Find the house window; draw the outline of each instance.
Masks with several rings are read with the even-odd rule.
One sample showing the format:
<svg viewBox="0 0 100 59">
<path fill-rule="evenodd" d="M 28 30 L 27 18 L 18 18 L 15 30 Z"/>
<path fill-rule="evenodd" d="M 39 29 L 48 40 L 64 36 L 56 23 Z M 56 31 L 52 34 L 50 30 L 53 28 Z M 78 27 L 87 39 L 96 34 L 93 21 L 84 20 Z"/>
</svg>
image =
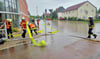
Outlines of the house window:
<svg viewBox="0 0 100 59">
<path fill-rule="evenodd" d="M 88 12 L 88 11 L 86 10 L 84 11 L 87 16 Z"/>
<path fill-rule="evenodd" d="M 81 8 L 80 13 L 82 13 L 82 9 Z"/>
<path fill-rule="evenodd" d="M 87 17 L 83 16 L 83 20 L 84 19 Z"/>
<path fill-rule="evenodd" d="M 88 6 L 88 5 L 89 4 L 85 5 Z"/>
<path fill-rule="evenodd" d="M 93 8 L 91 11 L 94 12 Z"/>
</svg>

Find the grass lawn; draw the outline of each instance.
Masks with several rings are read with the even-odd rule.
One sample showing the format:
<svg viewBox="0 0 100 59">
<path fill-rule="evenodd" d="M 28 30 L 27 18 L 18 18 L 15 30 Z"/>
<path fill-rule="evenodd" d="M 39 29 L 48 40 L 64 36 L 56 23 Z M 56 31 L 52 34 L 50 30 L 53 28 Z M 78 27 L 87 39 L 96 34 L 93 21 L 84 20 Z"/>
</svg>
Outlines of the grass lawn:
<svg viewBox="0 0 100 59">
<path fill-rule="evenodd" d="M 88 20 L 69 20 L 67 21 L 78 22 L 83 22 L 88 23 L 90 21 Z M 94 23 L 100 23 L 100 19 L 94 19 Z"/>
</svg>

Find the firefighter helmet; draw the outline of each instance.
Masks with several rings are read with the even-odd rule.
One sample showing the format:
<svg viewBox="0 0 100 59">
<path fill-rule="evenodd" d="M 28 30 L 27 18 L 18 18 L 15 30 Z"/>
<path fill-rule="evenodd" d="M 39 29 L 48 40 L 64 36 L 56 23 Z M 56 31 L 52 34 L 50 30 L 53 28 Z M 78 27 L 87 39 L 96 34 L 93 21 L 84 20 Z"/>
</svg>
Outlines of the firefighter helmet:
<svg viewBox="0 0 100 59">
<path fill-rule="evenodd" d="M 22 20 L 25 20 L 25 17 L 22 17 Z"/>
</svg>

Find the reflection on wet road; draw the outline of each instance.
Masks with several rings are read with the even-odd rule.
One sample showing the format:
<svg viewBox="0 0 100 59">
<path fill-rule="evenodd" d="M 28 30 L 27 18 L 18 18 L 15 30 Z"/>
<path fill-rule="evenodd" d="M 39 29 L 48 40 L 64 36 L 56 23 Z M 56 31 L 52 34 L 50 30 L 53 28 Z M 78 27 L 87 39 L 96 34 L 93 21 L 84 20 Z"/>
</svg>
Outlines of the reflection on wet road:
<svg viewBox="0 0 100 59">
<path fill-rule="evenodd" d="M 48 45 L 47 47 L 35 47 L 30 44 L 23 45 L 21 46 L 13 47 L 8 49 L 2 50 L 0 52 L 0 59 L 90 59 L 100 52 L 100 43 L 87 40 L 85 40 L 81 38 L 74 37 L 73 35 L 85 37 L 87 36 L 88 28 L 88 24 L 83 22 L 79 23 L 81 22 L 77 22 L 61 21 L 47 21 L 50 22 L 51 25 L 49 25 L 56 29 L 60 31 L 59 32 L 54 34 L 54 35 L 43 36 L 39 38 L 36 39 L 38 40 L 42 40 L 42 39 L 46 40 L 46 41 Z M 99 29 L 100 30 L 98 27 L 100 24 L 96 24 L 96 28 L 95 33 L 99 31 L 96 29 Z M 53 31 L 53 29 L 47 29 L 47 31 Z M 42 27 L 43 29 L 43 26 Z"/>
</svg>

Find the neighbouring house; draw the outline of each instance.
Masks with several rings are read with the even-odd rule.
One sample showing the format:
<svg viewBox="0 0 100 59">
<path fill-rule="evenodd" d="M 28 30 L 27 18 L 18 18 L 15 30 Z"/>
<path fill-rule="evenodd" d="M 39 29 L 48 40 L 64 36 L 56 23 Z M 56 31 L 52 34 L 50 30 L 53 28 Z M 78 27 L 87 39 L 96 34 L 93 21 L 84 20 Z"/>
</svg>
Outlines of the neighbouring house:
<svg viewBox="0 0 100 59">
<path fill-rule="evenodd" d="M 62 7 L 57 8 L 56 10 L 58 18 L 58 19 L 63 18 L 64 18 L 62 11 L 66 10 L 63 8 L 65 7 L 60 6 Z"/>
<path fill-rule="evenodd" d="M 21 21 L 21 17 L 25 16 L 24 17 L 27 19 L 25 20 L 29 20 L 29 14 L 28 7 L 26 1 L 27 0 L 0 0 L 0 21 L 3 21 L 5 19 L 12 19 L 13 21 L 12 22 L 14 27 L 19 27 L 20 21 Z"/>
<path fill-rule="evenodd" d="M 80 3 L 76 5 L 69 7 L 62 12 L 63 13 L 63 17 L 69 18 L 72 17 L 76 17 L 78 19 L 88 19 L 89 16 L 93 16 L 91 17 L 96 18 L 96 12 L 97 8 L 91 3 L 89 1 L 85 1 L 85 2 Z"/>
</svg>

